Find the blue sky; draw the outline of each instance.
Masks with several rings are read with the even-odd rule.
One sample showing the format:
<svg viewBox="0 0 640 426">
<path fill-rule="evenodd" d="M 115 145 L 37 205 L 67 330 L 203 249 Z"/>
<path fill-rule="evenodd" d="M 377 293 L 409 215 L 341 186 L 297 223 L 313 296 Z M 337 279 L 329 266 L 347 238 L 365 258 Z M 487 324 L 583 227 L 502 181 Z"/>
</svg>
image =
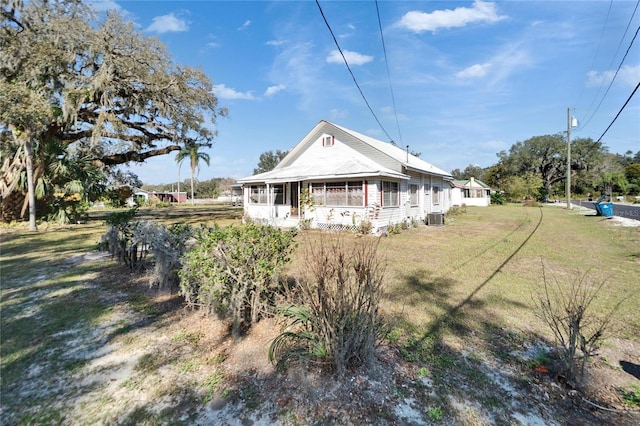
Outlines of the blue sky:
<svg viewBox="0 0 640 426">
<path fill-rule="evenodd" d="M 290 149 L 323 119 L 385 141 L 391 140 L 421 154 L 421 158 L 444 170 L 463 169 L 470 164 L 486 167 L 497 162 L 496 153 L 530 137 L 567 131 L 567 107 L 579 119 L 580 126 L 572 130 L 572 138 L 587 137 L 598 139 L 625 103 L 640 80 L 640 36 L 631 44 L 640 22 L 637 0 L 593 1 L 378 1 L 378 7 L 387 54 L 385 58 L 374 0 L 350 1 L 319 1 L 323 11 L 380 126 L 362 98 L 314 1 L 92 1 L 98 10 L 118 9 L 146 34 L 163 40 L 177 63 L 202 68 L 213 81 L 220 104 L 229 108 L 229 117 L 217 120 L 219 135 L 210 151 L 211 165 L 202 164 L 198 178 L 229 177 L 238 178 L 251 175 L 262 151 Z M 640 93 L 636 93 L 602 140 L 614 154 L 640 150 Z M 178 180 L 174 155 L 151 159 L 130 169 L 146 183 L 159 184 Z M 627 56 L 607 94 L 603 96 L 626 52 Z M 189 174 L 183 165 L 182 178 Z"/>
</svg>

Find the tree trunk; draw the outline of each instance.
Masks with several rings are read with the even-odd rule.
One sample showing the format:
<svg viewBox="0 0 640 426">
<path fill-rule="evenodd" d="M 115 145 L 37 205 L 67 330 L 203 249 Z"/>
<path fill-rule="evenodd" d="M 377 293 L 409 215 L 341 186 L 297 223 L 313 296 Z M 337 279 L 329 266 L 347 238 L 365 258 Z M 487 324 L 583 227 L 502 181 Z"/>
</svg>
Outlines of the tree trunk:
<svg viewBox="0 0 640 426">
<path fill-rule="evenodd" d="M 26 168 L 27 182 L 29 206 L 29 231 L 37 231 L 36 216 L 35 193 L 35 188 L 33 168 L 33 143 L 29 136 L 25 142 Z"/>
<path fill-rule="evenodd" d="M 181 163 L 178 163 L 179 168 L 178 169 L 178 175 L 177 192 L 178 192 L 177 197 L 177 202 L 179 205 L 180 201 L 180 173 Z"/>
<path fill-rule="evenodd" d="M 194 193 L 194 170 L 192 167 L 191 174 L 191 202 L 193 206 L 195 204 Z"/>
</svg>

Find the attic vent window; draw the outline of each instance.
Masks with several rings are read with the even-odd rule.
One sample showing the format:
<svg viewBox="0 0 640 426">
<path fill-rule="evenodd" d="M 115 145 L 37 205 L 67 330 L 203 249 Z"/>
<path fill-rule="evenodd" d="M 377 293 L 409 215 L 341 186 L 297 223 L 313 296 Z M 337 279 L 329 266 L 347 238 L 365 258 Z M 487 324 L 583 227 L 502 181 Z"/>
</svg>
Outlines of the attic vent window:
<svg viewBox="0 0 640 426">
<path fill-rule="evenodd" d="M 329 147 L 334 145 L 334 136 L 328 135 L 326 135 L 323 137 L 322 144 L 324 147 Z"/>
</svg>

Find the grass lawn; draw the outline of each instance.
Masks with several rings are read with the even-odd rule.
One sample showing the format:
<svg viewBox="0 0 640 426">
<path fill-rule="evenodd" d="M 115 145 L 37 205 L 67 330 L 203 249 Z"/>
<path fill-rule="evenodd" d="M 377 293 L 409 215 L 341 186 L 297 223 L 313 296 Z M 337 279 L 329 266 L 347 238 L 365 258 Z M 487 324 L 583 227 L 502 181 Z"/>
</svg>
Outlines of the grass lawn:
<svg viewBox="0 0 640 426">
<path fill-rule="evenodd" d="M 219 423 L 223 406 L 243 406 L 225 420 L 249 419 L 270 399 L 271 420 L 279 423 L 308 424 L 320 413 L 334 413 L 340 424 L 340 397 L 323 408 L 309 378 L 282 377 L 268 368 L 265 349 L 276 330 L 267 321 L 241 343 L 230 340 L 216 320 L 183 309 L 178 295 L 155 294 L 138 275 L 107 259 L 95 259 L 93 249 L 106 229 L 103 220 L 109 211 L 92 212 L 92 221 L 83 225 L 64 226 L 42 225 L 36 234 L 18 226 L 1 228 L 0 364 L 1 382 L 0 424 L 98 423 L 143 424 Z M 596 314 L 605 314 L 623 299 L 604 345 L 612 349 L 621 341 L 636 348 L 640 342 L 640 298 L 640 227 L 614 227 L 606 220 L 557 207 L 528 207 L 510 205 L 466 209 L 465 213 L 450 218 L 444 227 L 419 226 L 382 239 L 378 250 L 387 260 L 386 282 L 382 308 L 390 327 L 386 345 L 400 355 L 395 366 L 387 368 L 397 379 L 393 389 L 382 388 L 379 406 L 372 402 L 360 411 L 377 409 L 361 422 L 409 423 L 415 410 L 418 423 L 518 424 L 511 396 L 494 376 L 506 369 L 522 393 L 542 384 L 541 378 L 515 367 L 523 359 L 517 354 L 539 341 L 551 345 L 552 337 L 533 309 L 532 299 L 542 291 L 543 269 L 548 278 L 568 283 L 581 277 L 593 284 L 607 283 L 593 304 Z M 139 212 L 139 217 L 164 223 L 239 223 L 241 209 L 225 206 L 185 206 Z M 298 237 L 300 245 L 287 272 L 292 275 L 304 267 L 304 245 L 307 238 L 317 238 L 317 232 L 302 232 Z M 597 364 L 605 375 L 625 375 L 616 359 L 608 358 Z M 296 383 L 287 402 L 305 396 L 315 406 L 282 404 L 284 390 Z M 632 381 L 618 382 L 608 391 L 638 395 Z M 586 410 L 585 423 L 604 421 Z M 352 400 L 351 421 L 359 423 Z M 637 352 L 634 359 L 625 359 L 640 368 Z M 558 399 L 554 413 L 567 403 Z M 397 408 L 407 405 L 412 409 L 399 413 Z M 539 395 L 525 397 L 538 403 Z"/>
<path fill-rule="evenodd" d="M 547 331 L 535 317 L 531 302 L 543 289 L 543 268 L 549 278 L 568 283 L 583 276 L 594 285 L 606 281 L 605 287 L 593 305 L 597 312 L 606 313 L 622 299 L 618 319 L 621 336 L 632 339 L 640 339 L 640 303 L 638 283 L 640 278 L 640 228 L 626 227 L 611 228 L 601 217 L 586 216 L 556 207 L 535 208 L 511 205 L 507 207 L 471 208 L 444 227 L 423 227 L 385 239 L 381 246 L 389 262 L 388 294 L 384 307 L 395 315 L 400 315 L 413 326 L 428 333 L 446 324 L 472 329 L 489 322 L 498 327 L 512 327 L 543 334 Z"/>
</svg>

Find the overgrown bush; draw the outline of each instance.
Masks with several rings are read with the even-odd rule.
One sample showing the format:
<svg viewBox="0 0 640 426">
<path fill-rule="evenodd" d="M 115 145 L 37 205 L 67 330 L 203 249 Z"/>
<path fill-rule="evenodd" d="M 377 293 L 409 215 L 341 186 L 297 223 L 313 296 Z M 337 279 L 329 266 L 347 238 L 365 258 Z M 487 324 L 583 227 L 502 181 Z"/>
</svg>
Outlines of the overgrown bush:
<svg viewBox="0 0 640 426">
<path fill-rule="evenodd" d="M 134 208 L 123 212 L 112 213 L 107 217 L 106 222 L 109 226 L 100 244 L 101 248 L 110 252 L 117 260 L 133 269 L 138 269 L 142 267 L 147 254 L 151 253 L 153 261 L 153 271 L 150 275 L 150 285 L 157 285 L 163 290 L 169 289 L 178 282 L 177 272 L 180 267 L 180 259 L 186 249 L 186 242 L 194 234 L 191 226 L 187 224 L 176 224 L 169 227 L 147 221 L 138 221 L 134 220 L 138 208 Z"/>
<path fill-rule="evenodd" d="M 541 292 L 533 297 L 538 316 L 547 324 L 553 333 L 559 346 L 560 368 L 569 382 L 580 383 L 584 377 L 584 371 L 588 359 L 596 354 L 602 343 L 603 338 L 613 315 L 618 309 L 622 301 L 618 302 L 609 312 L 603 315 L 596 314 L 591 308 L 592 303 L 605 286 L 606 280 L 594 282 L 589 270 L 583 273 L 577 272 L 566 275 L 566 279 L 560 279 L 556 276 L 548 277 L 543 264 L 543 287 Z"/>
<path fill-rule="evenodd" d="M 187 224 L 175 224 L 168 227 L 148 221 L 141 221 L 133 224 L 132 231 L 132 240 L 133 244 L 140 245 L 147 248 L 152 255 L 153 263 L 153 271 L 150 275 L 150 285 L 157 285 L 162 290 L 169 290 L 179 282 L 178 275 L 178 271 L 181 265 L 180 260 L 186 249 L 186 242 L 193 234 L 193 228 Z"/>
<path fill-rule="evenodd" d="M 309 359 L 329 364 L 338 374 L 342 374 L 349 368 L 367 365 L 373 358 L 375 349 L 382 333 L 382 324 L 379 307 L 385 269 L 385 265 L 377 253 L 379 239 L 371 237 L 359 238 L 347 244 L 342 237 L 331 234 L 322 234 L 317 242 L 309 241 L 305 251 L 305 272 L 297 281 L 296 288 L 299 299 L 292 304 L 279 309 L 287 326 L 284 332 L 273 341 L 269 350 L 269 361 L 281 367 L 291 362 Z"/>
<path fill-rule="evenodd" d="M 235 337 L 258 320 L 273 300 L 278 286 L 278 274 L 290 259 L 290 255 L 294 247 L 295 230 L 283 230 L 269 226 L 248 223 L 240 226 L 216 227 L 203 230 L 197 235 L 197 242 L 193 249 L 187 252 L 182 260 L 183 266 L 179 274 L 181 292 L 190 307 L 200 307 L 223 318 L 231 318 L 232 332 Z"/>
<path fill-rule="evenodd" d="M 119 262 L 123 263 L 133 269 L 139 266 L 146 254 L 146 250 L 144 246 L 138 246 L 139 242 L 134 242 L 133 236 L 134 218 L 137 213 L 137 208 L 133 208 L 128 210 L 109 214 L 105 220 L 108 227 L 106 232 L 103 236 L 99 247 L 104 250 L 108 250 L 112 256 L 116 258 Z"/>
<path fill-rule="evenodd" d="M 78 223 L 88 218 L 87 212 L 90 206 L 87 202 L 83 200 L 80 194 L 76 193 L 71 194 L 61 193 L 55 193 L 50 203 L 49 208 L 52 210 L 48 216 L 49 220 L 54 220 L 61 224 Z"/>
</svg>

